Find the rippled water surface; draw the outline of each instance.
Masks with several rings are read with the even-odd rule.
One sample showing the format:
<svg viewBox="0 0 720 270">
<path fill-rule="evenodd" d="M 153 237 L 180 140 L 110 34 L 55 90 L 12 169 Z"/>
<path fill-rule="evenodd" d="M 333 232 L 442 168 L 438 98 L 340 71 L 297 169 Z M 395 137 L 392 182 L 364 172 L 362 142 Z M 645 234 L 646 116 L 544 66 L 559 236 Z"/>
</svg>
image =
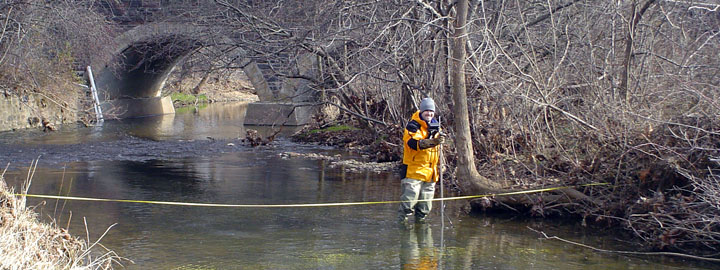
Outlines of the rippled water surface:
<svg viewBox="0 0 720 270">
<path fill-rule="evenodd" d="M 64 128 L 56 133 L 20 132 L 0 134 L 0 147 L 7 147 L 5 161 L 24 156 L 27 148 L 47 156 L 56 154 L 72 161 L 49 158 L 50 162 L 40 162 L 28 193 L 131 200 L 231 204 L 247 207 L 209 207 L 162 205 L 134 202 L 62 201 L 30 198 L 29 204 L 37 209 L 45 219 L 55 219 L 62 227 L 69 226 L 71 233 L 85 237 L 86 229 L 91 241 L 95 241 L 110 227 L 100 244 L 133 261 L 122 262 L 129 269 L 653 269 L 717 269 L 717 265 L 710 265 L 664 257 L 633 257 L 599 252 L 554 240 L 544 240 L 530 228 L 570 240 L 607 249 L 629 250 L 631 245 L 618 241 L 619 236 L 603 234 L 575 225 L 531 220 L 467 216 L 458 210 L 461 200 L 448 205 L 445 219 L 441 219 L 437 203 L 429 224 L 404 227 L 396 223 L 396 203 L 346 206 L 306 207 L 263 207 L 263 205 L 287 205 L 347 202 L 377 202 L 397 200 L 400 192 L 398 179 L 390 174 L 364 173 L 347 173 L 339 168 L 330 168 L 325 161 L 300 158 L 282 158 L 279 154 L 286 151 L 337 154 L 335 150 L 293 143 L 282 137 L 268 146 L 253 148 L 244 146 L 237 138 L 243 136 L 247 129 L 258 129 L 264 134 L 275 133 L 272 127 L 247 127 L 242 124 L 244 104 L 216 104 L 199 110 L 191 109 L 169 116 L 106 122 L 102 127 L 84 128 Z M 29 171 L 22 166 L 13 166 L 4 176 L 11 185 L 18 187 Z M 295 130 L 287 129 L 280 132 L 287 135 Z"/>
</svg>

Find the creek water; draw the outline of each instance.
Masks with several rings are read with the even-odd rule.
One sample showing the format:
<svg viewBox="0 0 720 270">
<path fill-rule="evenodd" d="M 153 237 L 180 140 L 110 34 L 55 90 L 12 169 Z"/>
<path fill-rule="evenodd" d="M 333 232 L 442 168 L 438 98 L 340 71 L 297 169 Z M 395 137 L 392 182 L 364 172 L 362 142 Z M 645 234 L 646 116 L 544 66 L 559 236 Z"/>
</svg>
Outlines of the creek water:
<svg viewBox="0 0 720 270">
<path fill-rule="evenodd" d="M 459 210 L 464 201 L 447 202 L 444 220 L 441 216 L 437 202 L 426 225 L 399 226 L 396 203 L 321 207 L 207 207 L 162 205 L 132 202 L 69 201 L 29 198 L 28 205 L 33 206 L 44 220 L 54 221 L 74 234 L 94 242 L 109 229 L 100 242 L 103 246 L 132 261 L 121 261 L 127 269 L 645 269 L 651 270 L 688 269 L 711 269 L 718 266 L 660 256 L 628 256 L 599 252 L 555 240 L 546 240 L 533 230 L 596 247 L 615 250 L 633 250 L 617 236 L 562 222 L 508 217 L 470 216 Z M 265 135 L 275 132 L 272 127 L 243 127 L 245 104 L 235 104 L 214 104 L 198 109 L 178 110 L 178 114 L 120 121 L 107 121 L 102 126 L 90 128 L 64 127 L 53 133 L 22 131 L 0 133 L 0 147 L 5 147 L 3 162 L 14 163 L 4 177 L 9 184 L 19 190 L 28 173 L 29 158 L 41 157 L 28 193 L 131 200 L 264 205 L 395 201 L 400 196 L 399 179 L 390 173 L 347 172 L 341 168 L 330 168 L 326 161 L 298 157 L 286 158 L 279 154 L 289 151 L 330 155 L 347 155 L 334 149 L 294 143 L 281 136 L 270 145 L 257 147 L 244 146 L 238 139 L 249 129 L 257 129 Z M 295 129 L 285 128 L 280 135 L 291 134 Z"/>
</svg>

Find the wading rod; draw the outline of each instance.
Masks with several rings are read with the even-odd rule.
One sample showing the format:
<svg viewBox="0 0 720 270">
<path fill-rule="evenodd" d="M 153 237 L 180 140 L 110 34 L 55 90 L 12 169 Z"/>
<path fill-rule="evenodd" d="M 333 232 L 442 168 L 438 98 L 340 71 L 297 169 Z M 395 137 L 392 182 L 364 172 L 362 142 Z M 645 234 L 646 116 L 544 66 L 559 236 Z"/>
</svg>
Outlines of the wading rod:
<svg viewBox="0 0 720 270">
<path fill-rule="evenodd" d="M 442 266 L 442 257 L 445 253 L 444 248 L 444 218 L 445 220 L 444 213 L 444 207 L 445 209 L 444 200 L 444 192 L 443 175 L 442 171 L 443 167 L 443 146 L 441 143 L 439 148 L 438 167 L 437 169 L 439 174 L 440 188 L 440 195 L 441 199 L 440 203 L 441 221 L 441 236 L 440 234 L 441 245 L 439 262 L 438 263 L 441 268 Z M 441 118 L 442 117 L 438 116 L 438 123 L 440 127 L 439 136 L 442 136 L 442 127 Z"/>
<path fill-rule="evenodd" d="M 443 164 L 443 146 L 444 145 L 440 144 L 439 151 L 438 163 L 438 167 L 437 169 L 439 174 L 440 188 L 440 195 L 441 199 L 444 199 L 444 189 L 442 168 Z M 441 208 L 441 225 L 444 230 L 444 200 L 440 200 Z M 440 127 L 440 129 L 442 129 L 441 117 L 439 115 L 438 118 L 438 123 Z M 442 136 L 441 132 L 440 130 L 440 134 L 438 134 L 438 136 Z"/>
</svg>

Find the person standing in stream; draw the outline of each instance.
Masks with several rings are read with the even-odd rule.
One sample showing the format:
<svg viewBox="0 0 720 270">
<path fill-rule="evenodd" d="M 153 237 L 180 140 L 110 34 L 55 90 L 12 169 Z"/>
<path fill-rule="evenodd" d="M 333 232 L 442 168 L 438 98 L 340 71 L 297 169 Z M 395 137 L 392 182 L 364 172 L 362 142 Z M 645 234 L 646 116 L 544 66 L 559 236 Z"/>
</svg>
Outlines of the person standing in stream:
<svg viewBox="0 0 720 270">
<path fill-rule="evenodd" d="M 402 192 L 399 214 L 401 223 L 406 223 L 414 213 L 416 223 L 424 223 L 431 209 L 435 190 L 435 185 L 439 178 L 439 170 L 438 166 L 440 145 L 445 142 L 445 136 L 440 131 L 439 123 L 435 117 L 436 106 L 434 100 L 430 98 L 425 98 L 420 102 L 419 110 L 414 113 L 404 130 L 403 141 L 403 162 L 401 169 L 402 178 L 401 182 Z"/>
</svg>

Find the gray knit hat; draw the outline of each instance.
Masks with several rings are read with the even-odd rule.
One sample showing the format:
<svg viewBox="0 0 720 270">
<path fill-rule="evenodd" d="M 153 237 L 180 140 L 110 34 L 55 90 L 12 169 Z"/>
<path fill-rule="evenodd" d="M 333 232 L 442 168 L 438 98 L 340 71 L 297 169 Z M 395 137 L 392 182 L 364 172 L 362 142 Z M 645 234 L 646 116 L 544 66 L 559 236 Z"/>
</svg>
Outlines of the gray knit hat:
<svg viewBox="0 0 720 270">
<path fill-rule="evenodd" d="M 419 111 L 422 112 L 427 110 L 434 111 L 435 111 L 435 103 L 433 99 L 429 98 L 423 98 L 421 102 L 419 107 Z"/>
</svg>

